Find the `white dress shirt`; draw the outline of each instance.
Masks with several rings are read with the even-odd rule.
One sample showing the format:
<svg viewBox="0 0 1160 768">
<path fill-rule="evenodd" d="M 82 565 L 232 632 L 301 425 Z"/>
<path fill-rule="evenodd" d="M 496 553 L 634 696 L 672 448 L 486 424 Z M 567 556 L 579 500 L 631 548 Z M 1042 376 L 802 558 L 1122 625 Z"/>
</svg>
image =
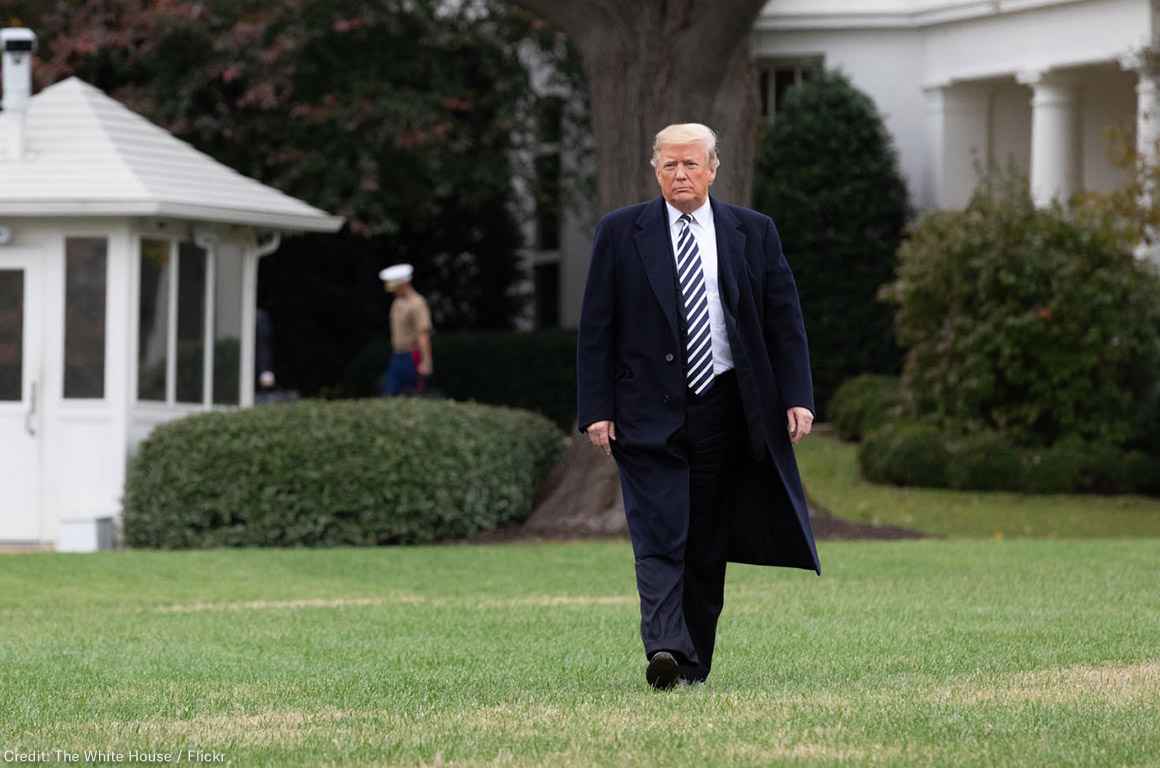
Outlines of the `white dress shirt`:
<svg viewBox="0 0 1160 768">
<path fill-rule="evenodd" d="M 733 368 L 733 360 L 727 334 L 719 288 L 717 248 L 714 217 L 707 197 L 702 206 L 692 212 L 691 234 L 695 237 L 701 259 L 707 299 L 714 372 L 716 376 Z M 682 225 L 677 221 L 684 214 L 666 201 L 674 259 L 679 251 L 678 240 Z M 682 303 L 681 311 L 683 312 L 683 298 L 678 289 L 677 301 Z"/>
</svg>

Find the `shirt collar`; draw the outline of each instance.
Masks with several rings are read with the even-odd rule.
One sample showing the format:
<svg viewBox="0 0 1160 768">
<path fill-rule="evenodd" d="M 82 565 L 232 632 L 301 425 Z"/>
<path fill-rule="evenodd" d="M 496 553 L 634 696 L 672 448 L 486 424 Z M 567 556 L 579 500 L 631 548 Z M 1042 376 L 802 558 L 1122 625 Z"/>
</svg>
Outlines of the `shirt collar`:
<svg viewBox="0 0 1160 768">
<path fill-rule="evenodd" d="M 712 211 L 710 203 L 710 199 L 707 195 L 705 202 L 697 209 L 692 212 L 691 215 L 695 222 L 702 228 L 707 228 L 712 216 Z M 670 229 L 675 225 L 677 221 L 683 214 L 670 203 L 666 200 L 665 203 L 668 215 Z"/>
</svg>

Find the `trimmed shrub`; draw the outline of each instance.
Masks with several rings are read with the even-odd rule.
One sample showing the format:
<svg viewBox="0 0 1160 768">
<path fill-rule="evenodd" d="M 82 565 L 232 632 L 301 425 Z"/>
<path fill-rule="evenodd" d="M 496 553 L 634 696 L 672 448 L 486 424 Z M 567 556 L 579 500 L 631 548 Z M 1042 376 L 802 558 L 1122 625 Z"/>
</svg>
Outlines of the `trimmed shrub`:
<svg viewBox="0 0 1160 768">
<path fill-rule="evenodd" d="M 1071 493 L 1076 489 L 1078 479 L 1081 475 L 1085 457 L 1082 450 L 1082 444 L 1062 441 L 1049 448 L 1033 449 L 1025 452 L 1023 464 L 1024 473 L 1023 490 L 1032 493 L 1052 494 Z"/>
<path fill-rule="evenodd" d="M 514 409 L 414 398 L 356 401 L 307 401 L 235 411 L 199 414 L 159 426 L 139 447 L 128 468 L 122 516 L 128 545 L 137 547 L 184 548 L 235 546 L 322 546 L 404 544 L 455 538 L 523 520 L 531 512 L 534 491 L 561 455 L 564 436 L 540 415 Z"/>
<path fill-rule="evenodd" d="M 947 479 L 949 487 L 962 490 L 998 490 L 1017 491 L 1022 489 L 1024 484 L 1023 455 L 1017 446 L 1013 445 L 1009 437 L 995 432 L 981 432 L 954 441 L 950 447 L 950 458 L 947 470 Z"/>
<path fill-rule="evenodd" d="M 950 438 L 931 425 L 919 422 L 893 422 L 869 433 L 859 448 L 858 457 L 863 476 L 869 481 L 908 486 L 949 487 L 958 490 L 991 491 L 1021 491 L 1035 493 L 1160 493 L 1160 460 L 1138 451 L 1125 452 L 1111 445 L 1089 442 L 1073 437 L 1062 440 L 1048 448 L 1029 448 L 1018 446 L 1002 433 L 986 432 Z"/>
<path fill-rule="evenodd" d="M 560 331 L 517 332 L 435 333 L 432 339 L 435 372 L 431 382 L 432 388 L 440 394 L 451 398 L 524 408 L 544 415 L 566 431 L 571 429 L 576 415 L 576 332 Z M 378 395 L 389 352 L 388 341 L 383 337 L 368 344 L 348 366 L 343 377 L 343 394 L 352 397 L 369 397 Z"/>
<path fill-rule="evenodd" d="M 1156 385 L 1160 361 L 1160 277 L 1153 266 L 1136 258 L 1123 244 L 1111 223 L 1073 215 L 1058 205 L 1041 210 L 1031 202 L 1024 178 L 1005 177 L 982 184 L 965 210 L 927 214 L 901 248 L 898 280 L 886 291 L 898 305 L 897 326 L 900 342 L 908 348 L 903 379 L 908 405 L 919 416 L 955 433 L 997 429 L 1024 445 L 1050 445 L 1070 435 L 1098 445 L 1124 446 L 1142 430 L 1138 419 Z"/>
<path fill-rule="evenodd" d="M 901 393 L 899 377 L 869 374 L 863 374 L 847 380 L 838 388 L 828 406 L 828 416 L 841 439 L 849 441 L 859 441 L 865 435 L 899 416 L 901 412 Z"/>
<path fill-rule="evenodd" d="M 893 278 L 897 250 L 910 214 L 907 191 L 892 139 L 872 99 L 840 72 L 824 71 L 789 91 L 782 107 L 760 143 L 754 176 L 754 207 L 774 218 L 797 283 L 812 354 L 812 368 L 816 404 L 825 409 L 839 384 L 854 374 L 898 372 L 902 357 L 894 341 L 893 307 L 877 300 L 878 289 Z"/>
<path fill-rule="evenodd" d="M 1031 491 L 1062 493 L 1066 492 L 1121 493 L 1135 490 L 1125 462 L 1125 453 L 1113 446 L 1085 441 L 1076 437 L 1068 437 L 1058 442 L 1042 453 L 1033 453 L 1027 463 L 1028 469 L 1024 487 Z"/>
<path fill-rule="evenodd" d="M 1160 373 L 1158 378 L 1144 398 L 1137 413 L 1136 425 L 1132 437 L 1129 441 L 1129 447 L 1139 450 L 1153 457 L 1160 457 Z"/>
<path fill-rule="evenodd" d="M 931 425 L 912 422 L 889 423 L 870 433 L 859 447 L 858 458 L 864 475 L 869 481 L 908 486 L 947 487 L 947 472 L 950 456 L 941 433 Z"/>
<path fill-rule="evenodd" d="M 1152 495 L 1160 495 L 1160 458 L 1146 454 L 1140 451 L 1130 451 L 1124 455 L 1124 476 L 1131 491 L 1138 493 Z"/>
</svg>

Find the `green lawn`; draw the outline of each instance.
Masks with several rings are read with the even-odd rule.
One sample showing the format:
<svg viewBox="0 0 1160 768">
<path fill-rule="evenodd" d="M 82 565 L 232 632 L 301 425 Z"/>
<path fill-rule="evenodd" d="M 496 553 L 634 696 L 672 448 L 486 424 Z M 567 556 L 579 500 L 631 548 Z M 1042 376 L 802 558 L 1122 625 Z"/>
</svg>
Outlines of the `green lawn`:
<svg viewBox="0 0 1160 768">
<path fill-rule="evenodd" d="M 964 492 L 938 489 L 904 488 L 872 484 L 862 480 L 857 467 L 857 446 L 820 434 L 798 445 L 797 454 L 803 480 L 810 495 L 834 514 L 842 518 L 878 525 L 894 525 L 950 537 L 1013 537 L 1070 538 L 1160 536 L 1160 499 L 1135 496 L 1037 495 L 994 492 Z"/>
<path fill-rule="evenodd" d="M 309 551 L 118 552 L 84 555 L 33 554 L 0 557 L 0 750 L 142 751 L 217 750 L 233 765 L 498 765 L 539 766 L 650 765 L 1160 766 L 1160 540 L 1018 541 L 821 542 L 824 574 L 731 566 L 717 667 L 709 684 L 660 694 L 644 687 L 630 551 L 626 542 Z"/>
</svg>

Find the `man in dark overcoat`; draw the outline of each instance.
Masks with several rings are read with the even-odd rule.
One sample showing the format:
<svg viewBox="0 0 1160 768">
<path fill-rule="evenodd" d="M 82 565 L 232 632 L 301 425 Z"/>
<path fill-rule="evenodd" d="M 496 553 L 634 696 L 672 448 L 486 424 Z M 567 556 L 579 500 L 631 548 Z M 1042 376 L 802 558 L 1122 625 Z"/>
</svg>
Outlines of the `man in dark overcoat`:
<svg viewBox="0 0 1160 768">
<path fill-rule="evenodd" d="M 652 161 L 662 196 L 606 214 L 597 228 L 578 330 L 578 423 L 594 445 L 616 460 L 634 555 L 648 684 L 667 689 L 681 681 L 703 682 L 710 672 L 718 619 L 723 608 L 726 562 L 821 570 L 792 446 L 810 433 L 814 412 L 808 347 L 796 285 L 773 222 L 766 215 L 709 197 L 719 162 L 714 131 L 696 123 L 672 125 L 657 133 Z"/>
</svg>

